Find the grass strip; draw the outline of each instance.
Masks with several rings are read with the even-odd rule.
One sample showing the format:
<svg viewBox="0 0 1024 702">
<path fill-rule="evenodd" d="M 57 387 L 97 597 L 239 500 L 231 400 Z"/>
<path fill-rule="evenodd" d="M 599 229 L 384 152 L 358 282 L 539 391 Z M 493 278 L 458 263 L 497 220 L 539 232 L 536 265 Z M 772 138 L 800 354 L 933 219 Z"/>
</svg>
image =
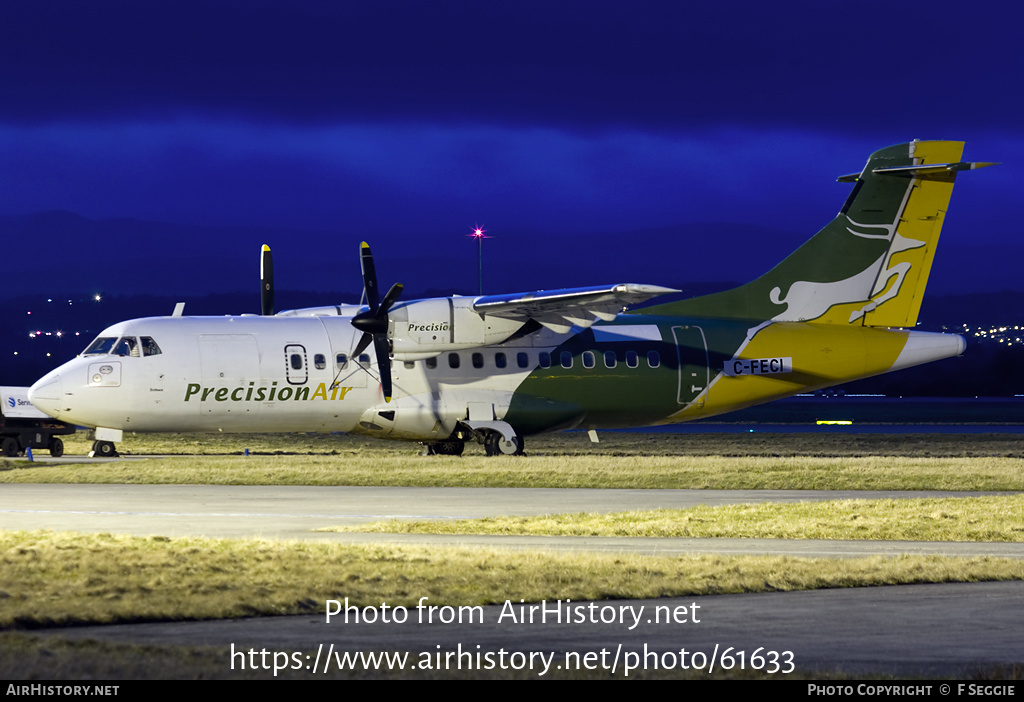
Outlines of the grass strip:
<svg viewBox="0 0 1024 702">
<path fill-rule="evenodd" d="M 325 599 L 347 599 L 358 606 L 413 605 L 425 595 L 433 605 L 484 605 L 511 600 L 645 598 L 912 583 L 1024 579 L 1024 561 L 992 558 L 884 557 L 845 560 L 699 555 L 661 557 L 590 553 L 556 553 L 491 549 L 415 547 L 196 538 L 137 537 L 44 532 L 0 532 L 0 626 L 4 628 L 32 628 L 98 623 L 207 619 L 279 614 L 323 613 Z"/>
<path fill-rule="evenodd" d="M 637 511 L 604 514 L 588 513 L 558 514 L 533 517 L 507 516 L 466 520 L 393 520 L 350 526 L 324 528 L 319 531 L 353 532 L 630 537 L 693 537 L 895 540 L 903 541 L 1024 542 L 1024 495 L 958 498 L 890 499 L 787 503 L 764 503 Z"/>
<path fill-rule="evenodd" d="M 449 457 L 367 451 L 356 455 L 207 456 L 137 459 L 107 463 L 55 464 L 10 460 L 0 461 L 0 482 L 47 483 L 411 486 L 629 488 L 897 490 L 1024 491 L 1024 459 L 1002 457 L 918 458 L 899 456 L 827 457 L 802 456 L 754 457 L 700 456 L 603 456 Z"/>
</svg>

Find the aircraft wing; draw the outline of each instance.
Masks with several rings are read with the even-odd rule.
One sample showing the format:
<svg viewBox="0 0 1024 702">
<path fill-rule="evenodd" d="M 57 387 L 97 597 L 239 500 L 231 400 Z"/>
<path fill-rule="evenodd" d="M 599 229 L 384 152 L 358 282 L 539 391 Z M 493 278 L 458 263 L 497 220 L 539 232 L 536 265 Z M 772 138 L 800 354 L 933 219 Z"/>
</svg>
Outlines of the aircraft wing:
<svg viewBox="0 0 1024 702">
<path fill-rule="evenodd" d="M 681 291 L 661 286 L 634 284 L 618 284 L 610 286 L 584 287 L 478 297 L 472 304 L 473 311 L 482 314 L 512 319 L 532 320 L 557 333 L 567 333 L 574 325 L 585 329 L 599 320 L 611 321 L 629 305 L 640 303 L 657 296 Z"/>
</svg>

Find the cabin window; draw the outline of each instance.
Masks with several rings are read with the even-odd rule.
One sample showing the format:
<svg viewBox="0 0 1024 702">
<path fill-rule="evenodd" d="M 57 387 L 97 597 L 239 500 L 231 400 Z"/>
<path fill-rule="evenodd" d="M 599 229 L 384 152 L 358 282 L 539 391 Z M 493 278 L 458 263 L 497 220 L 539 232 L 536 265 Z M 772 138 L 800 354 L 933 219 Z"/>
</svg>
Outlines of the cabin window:
<svg viewBox="0 0 1024 702">
<path fill-rule="evenodd" d="M 289 359 L 290 365 L 293 370 L 301 370 L 303 367 L 303 360 L 301 354 L 295 353 L 291 354 Z"/>
<path fill-rule="evenodd" d="M 348 358 L 347 354 L 341 353 L 336 354 L 336 366 L 338 370 L 342 370 L 347 366 L 348 362 Z"/>
<path fill-rule="evenodd" d="M 436 369 L 437 365 L 437 357 L 431 357 L 424 360 L 425 361 L 426 368 L 431 369 Z"/>
<path fill-rule="evenodd" d="M 507 367 L 507 359 L 505 354 L 501 352 L 497 352 L 495 356 L 495 366 L 500 369 Z"/>
<path fill-rule="evenodd" d="M 519 368 L 527 368 L 529 365 L 529 355 L 525 352 L 518 352 L 517 355 L 517 363 Z"/>
<path fill-rule="evenodd" d="M 658 352 L 654 350 L 652 350 L 647 353 L 647 359 L 648 363 L 651 368 L 656 368 L 660 366 L 660 356 Z"/>
<path fill-rule="evenodd" d="M 607 368 L 612 368 L 616 367 L 617 363 L 617 355 L 615 351 L 606 351 L 604 354 L 604 363 Z"/>
<path fill-rule="evenodd" d="M 405 361 L 404 364 L 404 368 L 409 369 L 414 369 L 415 365 L 415 363 L 411 361 Z"/>
<path fill-rule="evenodd" d="M 369 367 L 371 362 L 369 354 L 359 354 L 358 360 L 359 364 L 365 367 Z"/>
<path fill-rule="evenodd" d="M 595 367 L 595 356 L 594 352 L 590 351 L 585 351 L 582 355 L 582 359 L 584 367 L 588 369 L 591 369 Z"/>
<path fill-rule="evenodd" d="M 538 361 L 541 368 L 550 368 L 551 364 L 551 360 L 549 352 L 540 352 Z"/>
<path fill-rule="evenodd" d="M 158 345 L 152 337 L 141 337 L 140 339 L 144 356 L 151 356 L 160 355 L 162 352 Z"/>
<path fill-rule="evenodd" d="M 316 369 L 322 370 L 326 368 L 326 358 L 324 354 L 314 354 L 314 364 Z"/>
<path fill-rule="evenodd" d="M 568 369 L 572 368 L 573 364 L 573 356 L 571 352 L 567 351 L 563 351 L 560 355 L 560 363 L 562 367 Z"/>
<path fill-rule="evenodd" d="M 453 352 L 448 354 L 448 364 L 451 369 L 458 369 L 460 366 L 460 358 L 458 353 Z"/>
<path fill-rule="evenodd" d="M 483 368 L 484 364 L 484 359 L 483 354 L 475 351 L 472 355 L 472 364 L 474 368 L 479 369 Z"/>
<path fill-rule="evenodd" d="M 626 352 L 625 357 L 626 363 L 628 367 L 633 368 L 638 368 L 638 355 L 636 351 L 631 350 Z"/>
</svg>

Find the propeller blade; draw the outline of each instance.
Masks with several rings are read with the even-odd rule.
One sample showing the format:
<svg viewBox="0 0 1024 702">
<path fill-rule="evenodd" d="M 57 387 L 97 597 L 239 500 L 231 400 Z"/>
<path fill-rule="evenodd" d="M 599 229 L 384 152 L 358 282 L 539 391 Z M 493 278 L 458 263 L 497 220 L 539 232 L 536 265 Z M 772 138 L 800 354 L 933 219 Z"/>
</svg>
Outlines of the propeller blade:
<svg viewBox="0 0 1024 702">
<path fill-rule="evenodd" d="M 360 259 L 362 275 L 367 302 L 371 312 L 376 313 L 379 306 L 379 295 L 377 285 L 377 280 L 371 251 L 368 243 L 362 241 L 360 251 Z"/>
<path fill-rule="evenodd" d="M 400 283 L 395 283 L 389 290 L 380 304 L 380 311 L 378 311 L 378 316 L 387 312 L 404 290 L 404 286 Z"/>
<path fill-rule="evenodd" d="M 273 265 L 271 251 L 268 245 L 264 244 L 261 251 L 260 271 L 261 287 L 261 314 L 265 316 L 274 315 L 274 296 Z"/>
<path fill-rule="evenodd" d="M 363 333 L 353 354 L 356 360 L 372 341 L 375 351 L 382 390 L 386 402 L 390 402 L 393 388 L 391 375 L 390 344 L 387 337 L 389 325 L 388 311 L 404 290 L 404 286 L 398 282 L 390 288 L 382 301 L 380 300 L 372 254 L 368 243 L 362 241 L 360 249 L 360 260 L 366 301 L 369 308 L 351 318 L 351 325 Z"/>
<path fill-rule="evenodd" d="M 366 349 L 373 340 L 373 336 L 369 333 L 364 333 L 352 354 L 352 360 L 358 360 L 358 356 Z"/>
<path fill-rule="evenodd" d="M 382 335 L 374 335 L 373 339 L 376 353 L 382 391 L 384 396 L 385 402 L 390 402 L 392 395 L 392 380 L 391 376 L 390 349 L 388 341 L 386 337 Z"/>
</svg>

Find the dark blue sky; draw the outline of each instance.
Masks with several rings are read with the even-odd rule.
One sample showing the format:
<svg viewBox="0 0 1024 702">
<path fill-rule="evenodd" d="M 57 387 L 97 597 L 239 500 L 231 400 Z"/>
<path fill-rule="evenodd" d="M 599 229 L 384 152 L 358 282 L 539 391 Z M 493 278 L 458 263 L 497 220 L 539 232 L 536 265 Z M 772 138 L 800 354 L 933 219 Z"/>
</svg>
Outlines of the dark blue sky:
<svg viewBox="0 0 1024 702">
<path fill-rule="evenodd" d="M 860 169 L 871 150 L 914 138 L 967 140 L 966 159 L 1004 163 L 958 180 L 934 274 L 945 293 L 1021 284 L 1015 269 L 1022 249 L 1015 209 L 1024 175 L 1024 56 L 1018 41 L 1024 10 L 982 2 L 734 3 L 640 2 L 275 2 L 207 0 L 34 2 L 0 6 L 0 216 L 64 209 L 92 220 L 124 218 L 189 225 L 167 238 L 140 225 L 139 241 L 96 242 L 47 241 L 53 271 L 86 268 L 80 252 L 93 246 L 107 264 L 97 275 L 126 266 L 177 267 L 192 291 L 251 288 L 260 244 L 269 239 L 279 263 L 278 286 L 358 289 L 358 241 L 371 241 L 384 286 L 399 278 L 412 290 L 475 287 L 475 244 L 465 236 L 479 223 L 496 239 L 485 242 L 487 292 L 623 281 L 682 285 L 689 281 L 739 280 L 764 271 L 834 216 L 850 189 L 833 178 Z M 174 257 L 183 248 L 221 274 L 219 279 Z"/>
</svg>

